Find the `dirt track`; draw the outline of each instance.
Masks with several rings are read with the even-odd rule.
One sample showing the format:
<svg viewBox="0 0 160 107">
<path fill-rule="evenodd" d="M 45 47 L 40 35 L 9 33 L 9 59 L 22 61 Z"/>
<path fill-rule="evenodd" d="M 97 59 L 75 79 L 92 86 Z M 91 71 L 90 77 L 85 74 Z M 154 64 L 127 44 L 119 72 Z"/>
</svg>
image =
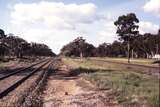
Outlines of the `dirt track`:
<svg viewBox="0 0 160 107">
<path fill-rule="evenodd" d="M 62 65 L 60 69 L 54 74 L 50 76 L 45 90 L 43 95 L 43 106 L 46 107 L 119 107 L 116 101 L 111 89 L 106 90 L 102 90 L 104 91 L 98 89 L 88 81 L 84 80 L 82 77 L 78 76 L 76 76 L 72 77 L 68 75 L 69 71 L 67 67 L 68 66 Z"/>
</svg>

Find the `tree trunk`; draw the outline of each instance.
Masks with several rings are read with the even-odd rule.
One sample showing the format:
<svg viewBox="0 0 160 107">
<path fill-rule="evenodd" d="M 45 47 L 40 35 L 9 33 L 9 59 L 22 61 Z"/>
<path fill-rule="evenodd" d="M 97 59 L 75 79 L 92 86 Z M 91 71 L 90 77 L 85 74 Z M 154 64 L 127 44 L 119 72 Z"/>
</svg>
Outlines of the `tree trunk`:
<svg viewBox="0 0 160 107">
<path fill-rule="evenodd" d="M 1 56 L 0 54 L 0 60 L 4 59 L 3 58 L 2 54 Z"/>
<path fill-rule="evenodd" d="M 159 73 L 160 71 L 160 62 L 159 64 Z"/>
<path fill-rule="evenodd" d="M 155 54 L 152 50 L 151 53 L 151 59 Z"/>
<path fill-rule="evenodd" d="M 132 49 L 131 53 L 132 51 L 132 60 L 134 56 L 134 50 Z"/>
<path fill-rule="evenodd" d="M 156 46 L 156 54 L 159 54 L 158 49 L 159 51 L 159 47 L 157 43 Z"/>
<path fill-rule="evenodd" d="M 130 42 L 128 41 L 127 47 L 128 51 L 128 56 L 127 54 L 128 58 L 128 63 L 130 63 Z"/>
<path fill-rule="evenodd" d="M 149 54 L 147 52 L 146 55 L 147 59 L 149 59 Z"/>
<path fill-rule="evenodd" d="M 81 61 L 83 57 L 83 54 L 81 50 L 80 55 Z"/>
<path fill-rule="evenodd" d="M 19 53 L 19 58 L 22 58 L 22 53 Z"/>
<path fill-rule="evenodd" d="M 136 51 L 135 54 L 135 58 L 138 58 L 138 55 Z"/>
</svg>

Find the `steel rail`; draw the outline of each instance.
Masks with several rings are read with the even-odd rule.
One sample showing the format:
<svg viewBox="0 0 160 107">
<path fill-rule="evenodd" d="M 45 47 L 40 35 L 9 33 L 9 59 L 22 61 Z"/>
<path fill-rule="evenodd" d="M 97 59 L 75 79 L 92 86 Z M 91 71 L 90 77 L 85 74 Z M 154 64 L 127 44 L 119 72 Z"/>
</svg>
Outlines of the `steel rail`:
<svg viewBox="0 0 160 107">
<path fill-rule="evenodd" d="M 33 67 L 34 66 L 35 66 L 48 60 L 49 59 L 46 59 L 44 60 L 34 64 L 32 64 L 22 69 L 18 70 L 16 70 L 16 71 L 5 75 L 1 77 L 0 76 L 0 81 L 11 76 L 26 70 Z"/>
<path fill-rule="evenodd" d="M 17 81 L 9 87 L 1 92 L 0 93 L 0 100 L 2 98 L 12 91 L 20 85 L 26 80 L 34 74 L 39 70 L 41 69 L 39 68 L 41 68 L 50 62 L 52 60 L 50 60 L 48 61 L 37 68 L 30 73 L 28 75 Z"/>
<path fill-rule="evenodd" d="M 52 69 L 53 65 L 53 62 L 55 61 L 52 60 L 49 65 L 48 65 L 46 70 L 43 70 L 43 71 L 39 77 L 38 77 L 36 81 L 36 85 L 33 90 L 24 97 L 20 99 L 24 99 L 23 100 L 20 105 L 23 107 L 27 107 L 32 105 L 28 105 L 28 101 L 34 102 L 35 101 L 31 98 L 35 97 L 33 98 L 37 97 L 37 93 L 39 93 L 39 89 L 40 90 L 44 88 L 43 85 L 44 85 L 46 80 Z"/>
</svg>

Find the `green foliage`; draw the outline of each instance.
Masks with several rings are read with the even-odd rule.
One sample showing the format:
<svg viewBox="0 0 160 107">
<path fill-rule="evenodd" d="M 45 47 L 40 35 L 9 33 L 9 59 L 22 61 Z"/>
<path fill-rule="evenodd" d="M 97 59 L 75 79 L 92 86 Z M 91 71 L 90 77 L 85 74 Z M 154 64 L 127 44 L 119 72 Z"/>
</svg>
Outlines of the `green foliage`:
<svg viewBox="0 0 160 107">
<path fill-rule="evenodd" d="M 0 39 L 6 37 L 4 30 L 0 29 Z"/>
<path fill-rule="evenodd" d="M 126 46 L 122 43 L 117 41 L 115 41 L 111 44 L 108 44 L 104 43 L 99 45 L 97 48 L 97 54 L 99 57 L 103 57 L 107 56 L 112 57 L 122 57 L 126 56 L 125 49 Z"/>
<path fill-rule="evenodd" d="M 119 37 L 120 35 L 120 39 L 124 40 L 125 41 L 130 41 L 135 38 L 133 37 L 136 36 L 138 33 L 137 28 L 138 30 L 138 25 L 135 24 L 139 22 L 139 21 L 135 14 L 134 13 L 130 13 L 126 15 L 119 16 L 117 21 L 114 22 L 114 23 L 117 27 L 117 33 Z"/>
<path fill-rule="evenodd" d="M 145 33 L 144 35 L 139 35 L 136 37 L 136 41 L 135 39 L 133 43 L 134 47 L 133 45 L 135 51 L 137 51 L 140 57 L 144 56 L 147 57 L 147 55 L 150 56 L 148 55 L 153 56 L 155 54 L 156 54 L 160 53 L 160 47 L 159 49 L 160 45 L 160 35 L 158 33 L 156 34 Z"/>
<path fill-rule="evenodd" d="M 130 55 L 131 57 L 130 53 L 131 47 L 130 45 L 131 43 L 135 38 L 135 36 L 137 36 L 139 32 L 138 31 L 138 25 L 135 24 L 139 22 L 139 21 L 135 14 L 134 13 L 130 13 L 126 15 L 119 16 L 118 20 L 113 23 L 117 26 L 117 32 L 116 32 L 120 38 L 120 40 L 124 40 L 122 41 L 127 42 L 127 46 L 128 56 L 127 54 L 128 58 L 128 64 L 130 61 Z"/>
<path fill-rule="evenodd" d="M 94 56 L 95 47 L 92 45 L 86 42 L 85 41 L 82 37 L 79 37 L 77 38 L 68 44 L 66 45 L 61 49 L 61 53 L 60 54 L 65 56 L 69 56 L 80 57 L 82 53 L 82 56 L 86 57 L 93 56 Z"/>
<path fill-rule="evenodd" d="M 96 72 L 92 74 L 89 74 L 87 78 L 94 83 L 100 88 L 104 88 L 105 89 L 109 87 L 111 87 L 115 91 L 117 96 L 117 100 L 125 107 L 135 107 L 143 105 L 143 101 L 144 102 L 147 101 L 147 105 L 148 105 L 151 107 L 158 107 L 159 101 L 159 96 L 158 98 L 159 93 L 159 89 L 158 84 L 159 84 L 158 80 L 151 78 L 144 78 L 144 76 L 131 72 L 132 73 L 127 73 L 123 72 L 119 73 L 118 71 L 108 72 L 107 71 L 102 74 L 101 73 L 103 72 Z M 136 100 L 135 102 L 133 101 Z M 142 102 L 140 102 L 141 100 Z"/>
<path fill-rule="evenodd" d="M 18 58 L 22 58 L 24 56 L 34 56 L 32 55 L 39 56 L 55 56 L 55 55 L 48 46 L 44 44 L 30 43 L 29 43 L 25 40 L 17 36 L 12 35 L 14 34 L 10 34 L 7 36 L 5 35 L 3 30 L 0 29 L 0 55 L 3 56 L 7 56 L 5 55 L 12 56 L 17 56 Z"/>
</svg>

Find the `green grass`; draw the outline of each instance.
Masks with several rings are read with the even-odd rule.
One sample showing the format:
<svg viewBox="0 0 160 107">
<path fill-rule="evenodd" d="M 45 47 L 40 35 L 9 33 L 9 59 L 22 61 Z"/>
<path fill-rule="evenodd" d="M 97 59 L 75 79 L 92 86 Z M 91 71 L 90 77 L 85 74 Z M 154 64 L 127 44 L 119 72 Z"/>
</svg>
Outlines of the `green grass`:
<svg viewBox="0 0 160 107">
<path fill-rule="evenodd" d="M 105 71 L 107 72 L 100 72 L 92 73 L 88 74 L 86 78 L 97 85 L 100 88 L 105 88 L 103 89 L 110 87 L 116 92 L 117 96 L 117 100 L 121 103 L 126 107 L 140 103 L 144 102 L 146 100 L 148 104 L 146 104 L 151 106 L 149 107 L 159 107 L 154 105 L 159 102 L 157 98 L 158 98 L 159 93 L 159 89 L 158 84 L 159 86 L 159 81 L 156 79 L 148 77 L 146 77 L 141 74 L 136 73 L 132 72 L 128 73 L 124 72 L 113 71 L 109 72 Z M 132 100 L 136 99 L 142 102 L 136 102 Z M 157 103 L 156 101 L 157 99 Z"/>
<path fill-rule="evenodd" d="M 108 64 L 101 62 L 94 61 L 92 60 L 84 59 L 81 61 L 78 59 L 72 59 L 66 58 L 68 59 L 64 59 L 64 62 L 74 67 L 75 68 L 80 68 L 81 72 L 83 69 L 83 72 L 86 71 L 88 72 L 88 70 L 95 71 L 93 72 L 87 73 L 87 75 L 84 75 L 84 79 L 85 78 L 93 83 L 98 87 L 101 89 L 103 89 L 112 88 L 115 93 L 116 96 L 119 103 L 123 105 L 123 107 L 140 107 L 143 105 L 147 105 L 147 107 L 159 107 L 159 79 L 157 78 L 155 78 L 146 74 L 143 74 L 141 69 L 133 68 L 127 68 L 123 66 L 120 66 L 112 64 Z"/>
</svg>

